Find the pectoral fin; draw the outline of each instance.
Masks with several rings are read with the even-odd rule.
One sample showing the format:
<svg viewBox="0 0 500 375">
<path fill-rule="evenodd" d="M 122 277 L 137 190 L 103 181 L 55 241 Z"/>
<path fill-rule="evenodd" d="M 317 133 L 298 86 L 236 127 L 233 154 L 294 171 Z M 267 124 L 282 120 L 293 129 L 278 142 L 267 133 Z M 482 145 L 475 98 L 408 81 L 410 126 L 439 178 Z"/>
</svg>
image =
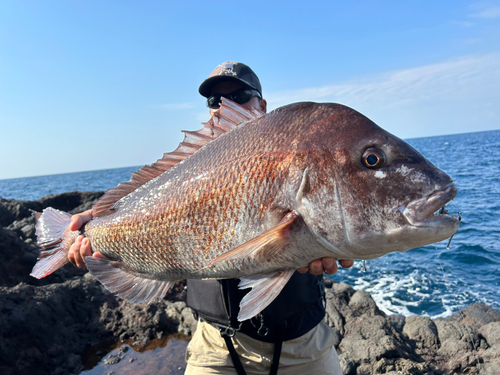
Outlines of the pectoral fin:
<svg viewBox="0 0 500 375">
<path fill-rule="evenodd" d="M 207 267 L 213 266 L 221 262 L 245 258 L 254 258 L 257 260 L 268 261 L 272 259 L 288 244 L 289 238 L 289 234 L 292 229 L 292 227 L 300 221 L 300 215 L 294 211 L 287 214 L 278 225 L 264 232 L 260 235 L 230 251 L 219 256 L 209 263 Z"/>
<path fill-rule="evenodd" d="M 240 302 L 240 310 L 238 316 L 238 321 L 243 321 L 252 318 L 264 309 L 276 298 L 287 283 L 295 271 L 296 270 L 288 270 L 270 275 L 257 277 L 252 277 L 242 278 L 238 286 L 239 289 L 253 288 Z"/>
<path fill-rule="evenodd" d="M 95 276 L 109 291 L 133 303 L 151 302 L 156 298 L 163 298 L 174 283 L 173 281 L 165 281 L 149 279 L 132 273 L 122 267 L 122 263 L 117 261 L 87 256 L 85 259 L 86 264 L 91 274 Z"/>
</svg>

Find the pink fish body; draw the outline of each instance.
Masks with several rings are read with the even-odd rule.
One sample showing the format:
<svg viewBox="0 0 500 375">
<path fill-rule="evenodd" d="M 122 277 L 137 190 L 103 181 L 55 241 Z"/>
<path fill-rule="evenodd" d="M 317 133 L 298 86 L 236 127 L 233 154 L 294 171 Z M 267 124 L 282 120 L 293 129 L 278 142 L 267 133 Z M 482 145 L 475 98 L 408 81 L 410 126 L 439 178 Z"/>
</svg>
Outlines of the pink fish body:
<svg viewBox="0 0 500 375">
<path fill-rule="evenodd" d="M 280 108 L 268 114 L 247 111 L 233 103 L 224 101 L 218 118 L 212 119 L 201 131 L 188 133 L 185 142 L 174 152 L 136 174 L 131 181 L 108 192 L 93 209 L 94 218 L 85 226 L 85 234 L 94 249 L 113 260 L 86 257 L 87 267 L 108 289 L 133 302 L 147 301 L 163 296 L 174 281 L 189 278 L 210 279 L 241 278 L 240 288 L 253 288 L 241 302 L 239 319 L 244 320 L 256 315 L 276 297 L 297 268 L 308 265 L 312 260 L 327 257 L 339 259 L 370 259 L 395 251 L 402 251 L 440 241 L 453 235 L 458 227 L 459 219 L 442 214 L 434 214 L 457 194 L 451 178 L 429 162 L 411 146 L 387 132 L 353 109 L 337 104 L 297 103 Z M 69 215 L 48 208 L 38 219 L 37 234 L 43 250 L 32 275 L 41 278 L 67 262 L 67 251 L 77 234 L 67 229 Z"/>
</svg>

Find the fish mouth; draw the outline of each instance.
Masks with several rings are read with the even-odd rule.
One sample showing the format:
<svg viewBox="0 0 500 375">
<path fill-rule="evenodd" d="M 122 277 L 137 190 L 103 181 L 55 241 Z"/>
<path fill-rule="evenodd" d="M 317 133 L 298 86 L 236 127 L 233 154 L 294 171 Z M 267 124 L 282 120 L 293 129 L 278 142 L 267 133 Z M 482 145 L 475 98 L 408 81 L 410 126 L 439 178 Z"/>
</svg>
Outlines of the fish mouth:
<svg viewBox="0 0 500 375">
<path fill-rule="evenodd" d="M 435 191 L 427 197 L 422 198 L 409 202 L 402 211 L 402 213 L 408 223 L 414 226 L 420 226 L 425 225 L 433 221 L 444 219 L 451 219 L 451 217 L 446 214 L 448 213 L 445 209 L 445 205 L 449 202 L 454 199 L 457 193 L 457 189 L 454 183 L 449 183 L 440 189 Z"/>
</svg>

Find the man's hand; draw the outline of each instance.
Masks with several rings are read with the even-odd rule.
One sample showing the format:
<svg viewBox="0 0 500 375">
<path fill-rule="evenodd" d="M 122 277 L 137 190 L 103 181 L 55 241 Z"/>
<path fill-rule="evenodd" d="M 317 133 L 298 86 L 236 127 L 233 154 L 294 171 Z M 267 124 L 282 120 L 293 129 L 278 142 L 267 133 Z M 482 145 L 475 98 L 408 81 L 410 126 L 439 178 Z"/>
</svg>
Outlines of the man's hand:
<svg viewBox="0 0 500 375">
<path fill-rule="evenodd" d="M 325 258 L 315 260 L 311 262 L 308 266 L 300 268 L 297 271 L 300 273 L 304 273 L 309 272 L 314 275 L 320 275 L 324 273 L 328 274 L 332 274 L 337 273 L 338 267 L 334 258 L 325 257 Z M 350 268 L 354 264 L 354 260 L 350 259 L 344 260 L 339 260 L 340 265 L 344 268 Z"/>
<path fill-rule="evenodd" d="M 74 244 L 70 248 L 68 254 L 68 258 L 71 263 L 76 266 L 85 270 L 86 266 L 84 258 L 87 256 L 91 256 L 108 259 L 99 252 L 93 253 L 89 240 L 82 235 L 77 237 L 77 238 Z M 69 226 L 69 230 L 76 231 L 83 227 L 83 225 L 92 219 L 92 210 L 89 210 L 79 214 L 73 215 Z"/>
</svg>

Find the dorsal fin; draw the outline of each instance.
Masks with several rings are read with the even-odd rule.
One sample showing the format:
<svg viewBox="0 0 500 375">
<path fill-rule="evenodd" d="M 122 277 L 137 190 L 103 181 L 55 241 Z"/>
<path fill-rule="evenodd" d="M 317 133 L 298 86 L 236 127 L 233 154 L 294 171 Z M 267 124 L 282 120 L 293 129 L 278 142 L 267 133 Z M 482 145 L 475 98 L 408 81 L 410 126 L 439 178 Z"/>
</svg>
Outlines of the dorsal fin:
<svg viewBox="0 0 500 375">
<path fill-rule="evenodd" d="M 98 201 L 93 207 L 92 212 L 93 217 L 101 217 L 112 213 L 116 210 L 112 207 L 121 199 L 149 181 L 157 177 L 194 153 L 208 143 L 225 133 L 247 121 L 260 116 L 265 113 L 256 109 L 248 110 L 237 104 L 223 97 L 220 109 L 216 111 L 210 120 L 202 124 L 204 127 L 196 131 L 182 131 L 185 135 L 184 139 L 174 151 L 169 153 L 165 153 L 162 158 L 149 166 L 145 166 L 136 172 L 132 172 L 132 178 L 128 181 L 120 184 L 116 187 L 107 191 Z"/>
</svg>

